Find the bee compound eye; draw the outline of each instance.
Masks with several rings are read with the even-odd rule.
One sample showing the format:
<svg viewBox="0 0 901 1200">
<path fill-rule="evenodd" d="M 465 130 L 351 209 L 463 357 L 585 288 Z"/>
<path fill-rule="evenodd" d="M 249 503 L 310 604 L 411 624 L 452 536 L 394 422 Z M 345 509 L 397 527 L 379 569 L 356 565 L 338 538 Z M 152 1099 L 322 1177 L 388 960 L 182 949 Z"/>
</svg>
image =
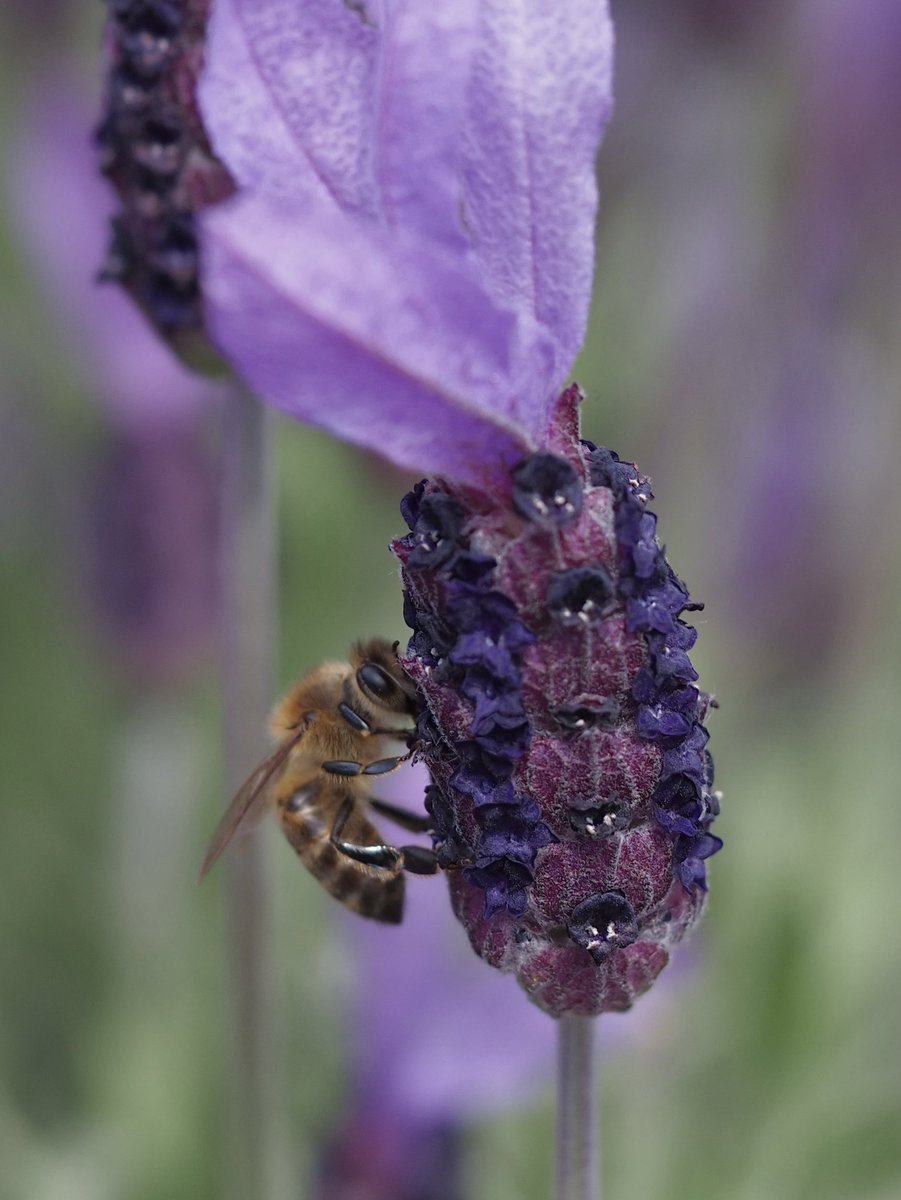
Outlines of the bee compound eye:
<svg viewBox="0 0 901 1200">
<path fill-rule="evenodd" d="M 397 685 L 388 673 L 378 664 L 371 662 L 366 662 L 357 670 L 357 680 L 362 689 L 379 698 L 386 698 L 396 691 Z"/>
</svg>

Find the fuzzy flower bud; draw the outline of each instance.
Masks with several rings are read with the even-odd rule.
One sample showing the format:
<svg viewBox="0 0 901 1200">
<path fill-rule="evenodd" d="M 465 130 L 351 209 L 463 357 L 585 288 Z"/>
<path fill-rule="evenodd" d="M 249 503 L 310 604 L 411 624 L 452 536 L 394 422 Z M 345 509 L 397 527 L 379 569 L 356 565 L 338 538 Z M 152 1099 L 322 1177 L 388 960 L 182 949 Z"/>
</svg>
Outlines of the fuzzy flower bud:
<svg viewBox="0 0 901 1200">
<path fill-rule="evenodd" d="M 423 482 L 407 496 L 401 510 L 412 532 L 394 544 L 404 580 L 406 618 L 413 631 L 403 664 L 427 700 L 420 724 L 422 753 L 433 777 L 428 797 L 440 862 L 449 870 L 453 904 L 477 953 L 494 966 L 514 974 L 535 1002 L 552 1015 L 627 1010 L 667 964 L 670 946 L 683 938 L 702 912 L 706 889 L 705 862 L 723 843 L 708 830 L 718 809 L 704 719 L 711 699 L 698 689 L 689 654 L 697 633 L 681 616 L 696 608 L 658 543 L 650 489 L 632 465 L 578 437 L 579 389 L 573 386 L 560 397 L 548 447 L 514 466 L 506 493 L 491 495 L 442 481 Z"/>
<path fill-rule="evenodd" d="M 196 92 L 202 61 L 209 0 L 108 0 L 107 46 L 109 65 L 102 120 L 97 133 L 102 167 L 118 191 L 122 208 L 113 222 L 112 240 L 103 275 L 123 283 L 162 334 L 175 337 L 202 324 L 198 238 L 195 216 L 199 209 L 226 197 L 233 188 L 228 174 L 212 154 L 196 103 Z"/>
</svg>

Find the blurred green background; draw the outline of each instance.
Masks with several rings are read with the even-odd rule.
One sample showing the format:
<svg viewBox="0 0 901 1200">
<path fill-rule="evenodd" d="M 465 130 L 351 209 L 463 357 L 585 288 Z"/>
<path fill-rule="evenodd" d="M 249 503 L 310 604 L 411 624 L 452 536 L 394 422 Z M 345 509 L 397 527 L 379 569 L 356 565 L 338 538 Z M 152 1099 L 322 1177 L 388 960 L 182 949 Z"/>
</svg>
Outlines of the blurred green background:
<svg viewBox="0 0 901 1200">
<path fill-rule="evenodd" d="M 888 1200 L 901 1194 L 901 964 L 899 592 L 899 312 L 901 308 L 901 21 L 896 0 L 746 4 L 697 0 L 620 0 L 617 114 L 602 152 L 596 305 L 576 376 L 588 394 L 584 434 L 636 460 L 652 478 L 670 559 L 706 604 L 695 663 L 722 704 L 711 724 L 727 846 L 713 864 L 710 914 L 686 956 L 672 1000 L 604 1059 L 602 1100 L 604 1189 L 609 1200 Z M 191 1200 L 222 1195 L 226 1014 L 222 879 L 196 890 L 195 868 L 224 798 L 206 546 L 163 568 L 195 599 L 194 625 L 172 631 L 162 599 L 137 615 L 106 596 L 111 568 L 155 541 L 129 543 L 102 507 L 145 503 L 147 494 L 118 500 L 116 399 L 98 402 L 96 347 L 77 353 L 39 252 L 8 187 L 0 199 L 0 559 L 3 834 L 0 842 L 0 1196 L 5 1200 Z M 320 433 L 276 419 L 280 537 L 280 685 L 365 632 L 404 637 L 396 572 L 386 544 L 401 529 L 396 502 L 410 482 Z M 275 926 L 291 1168 L 302 1179 L 345 1103 L 350 1041 L 342 1025 L 343 953 L 329 902 L 286 854 L 274 853 Z M 0 23 L 5 62 L 0 84 L 5 181 L 14 181 L 39 80 L 96 73 L 102 9 L 23 1 L 5 5 Z M 473 1200 L 538 1200 L 548 1194 L 554 1120 L 550 1084 L 528 1102 L 466 1126 L 464 1173 Z M 217 444 L 215 404 L 193 422 L 187 462 L 206 462 Z M 216 497 L 212 481 L 193 490 L 198 538 Z M 126 600 L 155 576 L 152 561 L 124 589 Z M 75 203 L 62 174 L 56 205 Z M 175 662 L 159 646 L 176 637 Z"/>
</svg>

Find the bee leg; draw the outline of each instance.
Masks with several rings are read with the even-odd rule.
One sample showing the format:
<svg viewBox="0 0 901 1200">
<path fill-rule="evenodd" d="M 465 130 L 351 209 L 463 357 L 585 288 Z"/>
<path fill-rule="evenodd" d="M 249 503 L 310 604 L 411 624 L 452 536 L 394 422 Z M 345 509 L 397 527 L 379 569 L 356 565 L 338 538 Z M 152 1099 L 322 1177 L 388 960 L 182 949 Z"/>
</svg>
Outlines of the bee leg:
<svg viewBox="0 0 901 1200">
<path fill-rule="evenodd" d="M 368 802 L 372 808 L 401 827 L 411 832 L 430 832 L 432 827 L 432 820 L 428 815 L 412 813 L 407 810 L 378 799 L 368 798 Z"/>
<path fill-rule="evenodd" d="M 353 797 L 347 797 L 338 812 L 330 834 L 330 841 L 340 853 L 360 863 L 397 872 L 402 862 L 403 855 L 401 851 L 393 847 L 385 845 L 361 845 L 341 840 L 341 834 L 354 805 Z"/>
<path fill-rule="evenodd" d="M 415 874 L 435 874 L 438 869 L 437 855 L 431 849 L 415 846 L 396 847 L 388 845 L 363 845 L 342 841 L 340 837 L 354 804 L 353 798 L 348 797 L 340 808 L 331 831 L 330 840 L 339 852 L 359 863 L 395 872 L 403 869 Z"/>
<path fill-rule="evenodd" d="M 404 846 L 400 848 L 402 855 L 402 864 L 403 869 L 413 874 L 430 875 L 437 873 L 439 864 L 436 852 L 429 848 L 417 846 Z"/>
<path fill-rule="evenodd" d="M 367 764 L 362 764 L 352 760 L 329 760 L 321 764 L 322 770 L 329 774 L 347 777 L 353 777 L 361 775 L 381 775 L 393 772 L 412 757 L 414 750 L 408 750 L 405 754 L 376 760 Z"/>
<path fill-rule="evenodd" d="M 397 848 L 385 845 L 370 845 L 366 846 L 345 842 L 332 838 L 332 843 L 340 853 L 353 860 L 374 867 L 389 870 L 396 873 L 403 864 L 403 853 Z"/>
<path fill-rule="evenodd" d="M 362 773 L 370 776 L 387 774 L 392 772 L 408 761 L 413 755 L 414 751 L 411 749 L 402 755 L 376 760 L 368 764 L 363 768 Z"/>
</svg>

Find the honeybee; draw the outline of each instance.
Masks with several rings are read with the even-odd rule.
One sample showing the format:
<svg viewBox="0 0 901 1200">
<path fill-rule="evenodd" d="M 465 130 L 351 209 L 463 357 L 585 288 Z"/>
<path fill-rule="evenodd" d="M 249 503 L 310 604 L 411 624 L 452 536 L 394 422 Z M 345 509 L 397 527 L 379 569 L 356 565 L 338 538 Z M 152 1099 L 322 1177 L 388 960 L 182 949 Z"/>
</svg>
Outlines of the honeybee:
<svg viewBox="0 0 901 1200">
<path fill-rule="evenodd" d="M 372 797 L 372 779 L 391 772 L 412 757 L 413 748 L 400 755 L 386 756 L 389 743 L 401 741 L 412 747 L 412 721 L 419 707 L 416 689 L 398 664 L 395 645 L 380 638 L 354 645 L 349 662 L 325 662 L 298 681 L 276 705 L 270 717 L 270 730 L 278 744 L 248 777 L 228 807 L 211 840 L 199 874 L 202 880 L 240 827 L 267 806 L 273 806 L 283 833 L 309 871 L 329 892 L 357 914 L 395 924 L 403 918 L 404 872 L 435 874 L 438 865 L 434 851 L 421 847 L 387 845 L 367 815 L 367 806 L 412 832 L 428 832 L 431 820 Z"/>
</svg>

